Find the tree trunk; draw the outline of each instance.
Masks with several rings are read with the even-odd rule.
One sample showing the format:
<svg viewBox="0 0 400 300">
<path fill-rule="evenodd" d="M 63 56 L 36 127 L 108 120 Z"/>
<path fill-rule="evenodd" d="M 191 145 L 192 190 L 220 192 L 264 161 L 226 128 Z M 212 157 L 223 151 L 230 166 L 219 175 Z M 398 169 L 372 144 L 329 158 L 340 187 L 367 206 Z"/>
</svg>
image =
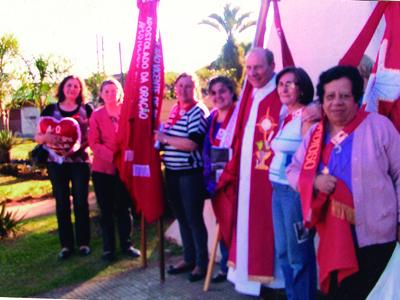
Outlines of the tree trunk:
<svg viewBox="0 0 400 300">
<path fill-rule="evenodd" d="M 1 120 L 1 125 L 0 129 L 9 130 L 9 110 L 0 110 Z"/>
<path fill-rule="evenodd" d="M 9 163 L 10 161 L 10 150 L 8 150 L 0 148 L 0 163 Z"/>
</svg>

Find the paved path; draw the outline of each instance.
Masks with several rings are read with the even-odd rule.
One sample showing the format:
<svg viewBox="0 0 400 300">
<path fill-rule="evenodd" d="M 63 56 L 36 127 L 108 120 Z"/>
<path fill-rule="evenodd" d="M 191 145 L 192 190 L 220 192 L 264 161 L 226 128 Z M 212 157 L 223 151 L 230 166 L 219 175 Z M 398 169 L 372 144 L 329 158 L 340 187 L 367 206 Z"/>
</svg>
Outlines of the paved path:
<svg viewBox="0 0 400 300">
<path fill-rule="evenodd" d="M 39 201 L 34 201 L 30 203 L 29 202 L 18 205 L 7 206 L 5 210 L 15 213 L 17 218 L 27 219 L 39 216 L 49 215 L 55 213 L 55 202 L 54 198 L 50 197 Z M 96 209 L 96 200 L 94 192 L 90 192 L 88 197 L 89 201 L 89 205 L 90 209 Z"/>
<path fill-rule="evenodd" d="M 142 300 L 146 299 L 191 300 L 203 299 L 212 300 L 227 299 L 234 300 L 238 299 L 249 300 L 258 298 L 241 295 L 235 292 L 231 284 L 226 282 L 218 284 L 212 284 L 208 292 L 203 292 L 203 282 L 190 283 L 187 279 L 187 274 L 183 274 L 171 276 L 167 275 L 165 283 L 160 283 L 159 276 L 159 271 L 157 265 L 153 265 L 145 269 L 137 269 L 105 279 L 93 279 L 83 283 L 73 286 L 62 288 L 37 296 L 41 298 L 85 299 L 127 299 Z M 170 263 L 177 258 L 171 258 Z"/>
<path fill-rule="evenodd" d="M 167 274 L 165 283 L 160 283 L 158 265 L 154 263 L 145 269 L 136 269 L 123 273 L 105 278 L 93 278 L 85 282 L 71 286 L 60 288 L 34 297 L 38 298 L 87 299 L 132 299 L 136 300 L 149 299 L 166 299 L 171 300 L 176 299 L 189 300 L 204 299 L 211 300 L 228 299 L 232 300 L 241 299 L 257 299 L 257 297 L 251 297 L 238 294 L 230 283 L 211 284 L 210 288 L 208 292 L 203 292 L 203 281 L 194 283 L 190 283 L 187 279 L 187 274 L 183 274 L 171 276 Z M 17 216 L 25 218 L 25 219 L 43 215 L 47 215 L 55 213 L 55 202 L 53 198 L 40 201 L 7 207 L 9 211 L 17 212 Z M 89 198 L 89 202 L 91 209 L 95 209 L 96 203 L 94 193 L 90 193 Z M 166 263 L 167 266 L 176 262 L 180 258 L 174 257 L 169 257 Z"/>
</svg>

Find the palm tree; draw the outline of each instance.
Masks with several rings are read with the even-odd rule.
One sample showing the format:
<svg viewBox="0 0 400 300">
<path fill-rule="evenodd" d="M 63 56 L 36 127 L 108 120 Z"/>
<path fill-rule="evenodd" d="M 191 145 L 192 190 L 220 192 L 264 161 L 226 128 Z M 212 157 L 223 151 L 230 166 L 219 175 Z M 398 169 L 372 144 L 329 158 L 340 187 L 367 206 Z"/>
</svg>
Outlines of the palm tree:
<svg viewBox="0 0 400 300">
<path fill-rule="evenodd" d="M 226 34 L 226 42 L 222 49 L 222 52 L 219 58 L 211 64 L 211 67 L 216 68 L 222 68 L 228 70 L 235 69 L 235 77 L 237 81 L 242 77 L 243 67 L 241 61 L 243 61 L 244 51 L 238 45 L 234 36 L 236 33 L 240 33 L 252 26 L 256 25 L 256 21 L 250 19 L 251 12 L 249 12 L 239 15 L 240 8 L 238 7 L 231 8 L 231 4 L 225 4 L 223 11 L 223 15 L 219 15 L 215 13 L 209 15 L 207 19 L 203 19 L 199 24 L 203 24 L 211 26 L 219 31 L 223 30 Z"/>
<path fill-rule="evenodd" d="M 223 15 L 221 16 L 215 13 L 208 16 L 208 19 L 204 19 L 198 24 L 203 24 L 208 25 L 213 27 L 219 31 L 221 31 L 221 27 L 224 30 L 227 36 L 227 40 L 232 39 L 234 40 L 234 33 L 240 33 L 245 30 L 252 26 L 256 25 L 256 21 L 252 20 L 249 20 L 251 13 L 249 12 L 243 14 L 239 16 L 238 15 L 240 8 L 238 7 L 231 8 L 231 4 L 225 4 L 223 11 Z"/>
</svg>

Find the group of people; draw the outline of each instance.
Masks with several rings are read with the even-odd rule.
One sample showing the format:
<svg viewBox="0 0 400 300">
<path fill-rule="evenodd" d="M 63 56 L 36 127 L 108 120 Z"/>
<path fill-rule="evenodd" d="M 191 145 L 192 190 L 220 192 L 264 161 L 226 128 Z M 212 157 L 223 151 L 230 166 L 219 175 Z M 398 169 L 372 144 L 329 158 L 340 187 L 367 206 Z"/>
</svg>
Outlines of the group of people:
<svg viewBox="0 0 400 300">
<path fill-rule="evenodd" d="M 131 210 L 132 202 L 126 189 L 119 178 L 116 167 L 113 161 L 113 156 L 116 146 L 116 135 L 123 96 L 123 90 L 120 83 L 114 79 L 108 79 L 101 84 L 99 92 L 102 106 L 94 111 L 91 106 L 85 103 L 85 84 L 79 77 L 71 75 L 64 78 L 58 87 L 57 96 L 58 102 L 47 106 L 42 112 L 41 117 L 51 117 L 58 121 L 67 118 L 72 118 L 79 123 L 80 148 L 74 152 L 69 149 L 69 145 L 64 143 L 66 138 L 56 133 L 57 128 L 47 128 L 45 132 L 38 130 L 35 139 L 39 144 L 43 144 L 49 152 L 47 167 L 56 203 L 56 212 L 61 249 L 58 255 L 59 259 L 68 259 L 75 251 L 77 245 L 79 256 L 86 256 L 91 253 L 90 242 L 90 223 L 88 203 L 89 180 L 91 174 L 97 201 L 100 209 L 100 220 L 103 242 L 103 250 L 102 259 L 106 261 L 113 261 L 115 257 L 115 224 L 119 234 L 119 244 L 122 252 L 131 257 L 135 258 L 140 256 L 140 251 L 133 247 L 131 238 L 132 230 L 132 215 Z M 71 218 L 71 195 L 73 204 L 75 222 L 74 227 Z M 61 159 L 53 150 L 63 149 Z M 89 146 L 93 153 L 93 160 L 92 164 L 89 155 Z"/>
<path fill-rule="evenodd" d="M 183 258 L 166 271 L 172 275 L 188 272 L 191 283 L 205 278 L 208 263 L 207 232 L 203 217 L 204 200 L 210 197 L 214 202 L 219 179 L 227 164 L 236 163 L 238 168 L 236 199 L 237 206 L 231 244 L 220 243 L 222 267 L 212 282 L 231 281 L 239 292 L 251 295 L 259 295 L 262 287 L 284 288 L 288 299 L 316 299 L 318 287 L 330 299 L 365 299 L 381 275 L 400 237 L 400 160 L 396 159 L 400 149 L 400 135 L 386 117 L 360 109 L 359 102 L 363 94 L 363 80 L 356 67 L 336 66 L 322 73 L 316 89 L 318 99 L 314 100 L 314 86 L 306 71 L 298 67 L 285 68 L 275 75 L 274 54 L 267 49 L 252 48 L 246 56 L 247 79 L 252 87 L 251 98 L 242 126 L 241 144 L 232 145 L 239 113 L 237 89 L 232 79 L 219 75 L 209 81 L 208 93 L 213 105 L 212 112 L 194 97 L 195 84 L 191 75 L 184 73 L 177 77 L 174 87 L 177 100 L 163 129 L 155 132 L 155 139 L 160 142 L 168 197 L 178 222 L 183 245 Z M 88 185 L 90 174 L 88 147 L 93 150 L 92 176 L 97 200 L 100 208 L 103 239 L 103 259 L 111 261 L 115 256 L 114 216 L 117 221 L 121 250 L 135 258 L 141 253 L 132 246 L 130 235 L 132 226 L 129 195 L 120 180 L 113 160 L 123 90 L 115 79 L 104 80 L 100 88 L 100 98 L 104 105 L 93 112 L 84 100 L 84 83 L 76 76 L 67 76 L 58 88 L 58 103 L 49 105 L 41 115 L 57 118 L 72 117 L 79 122 L 82 138 L 80 150 L 65 156 L 61 164 L 49 157 L 48 170 L 55 197 L 61 247 L 60 259 L 68 258 L 74 251 L 74 232 L 71 220 L 70 194 L 74 203 L 76 244 L 82 256 L 90 254 L 90 236 L 88 202 Z M 50 149 L 61 142 L 55 134 L 37 133 L 36 140 Z M 316 235 L 319 241 L 317 256 L 315 252 Z M 232 161 L 232 153 L 240 159 Z"/>
<path fill-rule="evenodd" d="M 378 280 L 390 258 L 396 243 L 400 238 L 400 160 L 395 158 L 400 149 L 400 136 L 389 119 L 376 113 L 365 112 L 360 106 L 364 83 L 357 68 L 346 66 L 335 66 L 321 74 L 316 90 L 318 99 L 314 100 L 314 87 L 308 74 L 300 67 L 288 67 L 276 74 L 273 53 L 266 49 L 254 48 L 246 56 L 247 78 L 253 89 L 243 126 L 242 140 L 238 147 L 232 145 L 238 113 L 237 96 L 234 83 L 228 77 L 220 76 L 210 79 L 208 92 L 214 107 L 210 115 L 207 109 L 194 99 L 194 82 L 188 74 L 180 74 L 175 84 L 177 103 L 172 110 L 164 130 L 156 133 L 156 139 L 162 143 L 169 198 L 178 221 L 183 244 L 183 259 L 168 269 L 169 274 L 189 272 L 189 281 L 204 279 L 207 262 L 207 234 L 202 214 L 205 197 L 210 197 L 213 202 L 218 181 L 227 163 L 232 163 L 232 150 L 238 155 L 239 175 L 237 179 L 237 215 L 232 229 L 233 235 L 230 245 L 220 243 L 222 257 L 220 270 L 213 281 L 220 282 L 228 278 L 239 292 L 258 296 L 263 286 L 275 289 L 284 287 L 288 299 L 316 299 L 318 288 L 330 299 L 365 299 Z M 316 255 L 315 239 L 319 245 Z"/>
</svg>

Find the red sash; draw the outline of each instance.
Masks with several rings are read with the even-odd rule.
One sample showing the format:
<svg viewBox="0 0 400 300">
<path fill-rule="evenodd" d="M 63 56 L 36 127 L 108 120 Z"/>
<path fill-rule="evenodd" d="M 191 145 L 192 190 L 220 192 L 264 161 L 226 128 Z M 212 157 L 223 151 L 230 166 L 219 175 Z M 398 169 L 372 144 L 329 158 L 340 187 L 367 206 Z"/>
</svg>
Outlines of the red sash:
<svg viewBox="0 0 400 300">
<path fill-rule="evenodd" d="M 284 119 L 280 128 L 280 131 L 282 131 L 286 125 L 296 117 L 300 117 L 304 109 L 303 106 L 302 108 L 298 109 L 291 113 L 287 115 Z"/>
<path fill-rule="evenodd" d="M 321 290 L 325 293 L 329 292 L 330 276 L 331 272 L 337 271 L 339 283 L 345 278 L 358 271 L 358 266 L 350 224 L 355 223 L 353 198 L 350 191 L 342 180 L 338 179 L 334 191 L 330 196 L 320 192 L 315 196 L 313 189 L 313 184 L 316 174 L 318 166 L 321 160 L 327 167 L 333 149 L 336 145 L 340 145 L 362 122 L 367 117 L 368 113 L 360 110 L 357 115 L 350 123 L 331 139 L 327 145 L 323 148 L 324 130 L 325 132 L 324 119 L 319 123 L 312 134 L 304 159 L 299 180 L 299 188 L 301 199 L 304 219 L 307 227 L 315 226 L 320 238 L 320 242 L 317 257 L 320 269 L 320 282 Z M 328 172 L 326 166 L 322 172 Z"/>
<path fill-rule="evenodd" d="M 209 138 L 212 145 L 216 147 L 219 147 L 223 136 L 225 133 L 228 124 L 233 113 L 235 109 L 235 105 L 232 105 L 229 110 L 216 135 L 215 134 L 215 129 L 218 117 L 218 111 L 216 111 L 211 121 L 209 133 Z"/>
<path fill-rule="evenodd" d="M 248 253 L 248 275 L 249 279 L 267 283 L 273 279 L 274 273 L 274 239 L 272 219 L 272 187 L 268 179 L 269 166 L 273 156 L 273 153 L 269 146 L 269 143 L 278 131 L 279 117 L 282 105 L 276 92 L 277 91 L 273 91 L 262 100 L 258 106 L 257 123 L 254 131 L 253 154 L 251 163 L 250 194 L 249 220 Z M 231 263 L 236 264 L 236 223 L 229 254 Z"/>
<path fill-rule="evenodd" d="M 166 128 L 170 128 L 174 126 L 181 118 L 197 104 L 197 101 L 196 101 L 186 108 L 181 108 L 181 106 L 179 102 L 173 106 L 169 115 L 168 120 L 166 126 Z"/>
</svg>

